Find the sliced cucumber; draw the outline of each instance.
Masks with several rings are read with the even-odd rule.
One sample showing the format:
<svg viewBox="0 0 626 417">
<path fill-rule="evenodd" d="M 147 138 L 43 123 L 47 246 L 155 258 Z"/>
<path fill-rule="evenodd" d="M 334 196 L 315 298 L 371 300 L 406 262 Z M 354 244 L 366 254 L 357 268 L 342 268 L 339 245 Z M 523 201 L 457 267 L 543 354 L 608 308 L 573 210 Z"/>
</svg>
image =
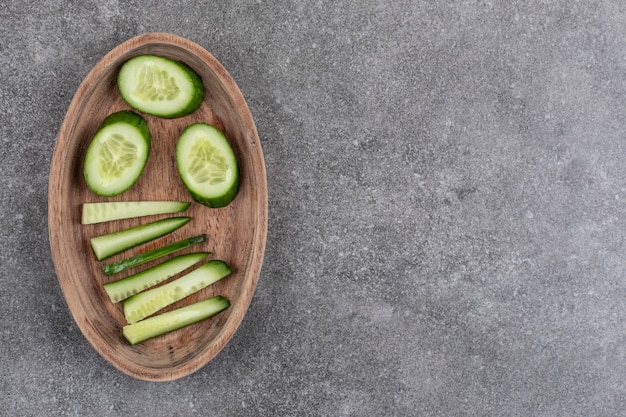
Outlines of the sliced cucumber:
<svg viewBox="0 0 626 417">
<path fill-rule="evenodd" d="M 183 212 L 192 204 L 188 202 L 168 201 L 129 201 L 127 202 L 106 202 L 84 203 L 82 207 L 82 213 L 81 224 L 91 224 L 123 219 L 153 215 Z"/>
<path fill-rule="evenodd" d="M 150 132 L 144 118 L 130 111 L 121 111 L 112 114 L 105 119 L 96 132 L 86 152 L 84 164 L 84 177 L 89 188 L 96 194 L 102 196 L 114 196 L 120 194 L 128 189 L 136 182 L 144 168 L 150 151 Z"/>
<path fill-rule="evenodd" d="M 176 145 L 176 159 L 178 169 L 181 179 L 195 201 L 211 207 L 223 207 L 230 203 L 237 194 L 239 185 L 239 173 L 235 155 L 228 141 L 221 131 L 210 125 L 203 123 L 196 123 L 187 127 L 182 133 Z"/>
<path fill-rule="evenodd" d="M 92 238 L 90 242 L 97 259 L 100 261 L 130 248 L 134 247 L 170 233 L 186 224 L 191 219 L 188 217 L 174 217 L 156 221 L 116 232 Z"/>
<path fill-rule="evenodd" d="M 153 286 L 185 270 L 209 255 L 208 251 L 183 255 L 178 256 L 155 266 L 133 275 L 114 281 L 106 283 L 103 286 L 112 302 L 116 303 Z"/>
<path fill-rule="evenodd" d="M 201 78 L 190 68 L 184 64 L 167 58 L 153 55 L 141 55 L 132 58 L 123 64 L 118 74 L 117 83 L 122 98 L 132 107 L 142 112 L 156 116 L 167 118 L 173 118 L 190 114 L 199 108 L 204 98 L 204 88 Z"/>
<path fill-rule="evenodd" d="M 222 296 L 216 296 L 211 298 L 152 317 L 133 324 L 126 325 L 123 329 L 123 335 L 132 345 L 137 344 L 154 337 L 162 335 L 198 322 L 222 312 L 230 306 L 230 301 Z"/>
<path fill-rule="evenodd" d="M 165 307 L 190 295 L 227 276 L 232 272 L 231 268 L 224 262 L 219 260 L 211 260 L 193 271 L 179 278 L 164 285 L 133 295 L 124 302 L 123 309 L 125 317 L 128 323 L 134 323 L 147 317 Z"/>
<path fill-rule="evenodd" d="M 159 248 L 112 263 L 103 266 L 104 271 L 108 276 L 145 263 L 191 246 L 198 243 L 206 241 L 206 235 L 203 234 L 179 241 Z"/>
</svg>

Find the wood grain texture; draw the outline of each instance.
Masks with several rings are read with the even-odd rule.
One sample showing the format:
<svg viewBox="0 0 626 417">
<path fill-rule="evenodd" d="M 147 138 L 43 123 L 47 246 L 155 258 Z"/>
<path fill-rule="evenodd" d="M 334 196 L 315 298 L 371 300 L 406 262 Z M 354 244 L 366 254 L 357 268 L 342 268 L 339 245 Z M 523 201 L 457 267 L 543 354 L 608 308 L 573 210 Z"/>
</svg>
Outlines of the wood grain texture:
<svg viewBox="0 0 626 417">
<path fill-rule="evenodd" d="M 149 33 L 130 39 L 109 52 L 91 71 L 78 88 L 61 126 L 52 160 L 49 182 L 49 234 L 53 258 L 59 283 L 69 308 L 78 326 L 95 349 L 116 368 L 136 378 L 152 381 L 167 381 L 183 377 L 201 368 L 226 345 L 243 319 L 254 292 L 262 264 L 267 230 L 267 185 L 263 154 L 254 122 L 239 88 L 222 65 L 207 51 L 191 41 L 171 34 Z M 143 114 L 152 133 L 152 149 L 144 171 L 135 185 L 123 194 L 110 198 L 98 197 L 87 188 L 83 175 L 83 161 L 86 149 L 102 120 L 115 111 L 130 108 L 120 97 L 116 84 L 117 71 L 127 59 L 142 54 L 154 54 L 184 62 L 200 75 L 205 87 L 205 99 L 200 109 L 190 115 L 176 119 L 163 119 Z M 125 323 L 121 304 L 111 304 L 102 287 L 103 283 L 129 275 L 161 262 L 163 258 L 107 278 L 101 265 L 202 233 L 207 233 L 207 241 L 175 255 L 203 250 L 213 252 L 211 258 L 225 260 L 234 270 L 231 276 L 169 307 L 166 311 L 219 294 L 232 301 L 229 309 L 212 318 L 132 347 L 122 336 L 122 328 Z M 240 190 L 234 201 L 224 208 L 214 209 L 195 203 L 183 214 L 193 218 L 188 224 L 174 233 L 120 254 L 102 262 L 97 261 L 89 245 L 89 238 L 169 216 L 162 215 L 90 225 L 80 225 L 82 203 L 103 201 L 162 200 L 192 201 L 176 171 L 175 146 L 180 132 L 189 124 L 200 121 L 212 124 L 222 130 L 233 148 L 240 168 Z"/>
</svg>

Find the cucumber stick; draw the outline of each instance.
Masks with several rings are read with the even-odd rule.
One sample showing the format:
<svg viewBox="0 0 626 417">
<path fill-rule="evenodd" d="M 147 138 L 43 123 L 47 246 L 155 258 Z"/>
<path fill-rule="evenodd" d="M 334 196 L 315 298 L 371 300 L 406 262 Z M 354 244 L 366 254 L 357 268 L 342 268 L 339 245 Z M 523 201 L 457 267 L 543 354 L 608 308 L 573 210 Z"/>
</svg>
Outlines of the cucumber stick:
<svg viewBox="0 0 626 417">
<path fill-rule="evenodd" d="M 190 114 L 199 108 L 204 98 L 204 88 L 201 78 L 190 68 L 184 64 L 167 58 L 153 55 L 139 55 L 125 62 L 120 69 L 117 80 L 118 88 L 123 99 L 132 107 L 142 112 L 156 116 L 167 118 L 173 118 Z"/>
<path fill-rule="evenodd" d="M 164 219 L 108 234 L 92 238 L 90 242 L 97 259 L 100 261 L 123 251 L 158 238 L 172 232 L 186 224 L 191 219 L 188 217 L 175 217 Z"/>
<path fill-rule="evenodd" d="M 112 302 L 116 303 L 153 286 L 179 273 L 205 258 L 210 253 L 206 252 L 202 252 L 183 255 L 178 256 L 155 266 L 130 276 L 114 281 L 106 283 L 103 286 Z"/>
<path fill-rule="evenodd" d="M 119 111 L 108 116 L 99 127 L 91 141 L 86 152 L 84 163 L 84 177 L 89 188 L 96 194 L 102 196 L 114 196 L 120 194 L 128 189 L 136 182 L 143 170 L 149 156 L 151 135 L 145 120 L 137 114 L 130 111 Z"/>
<path fill-rule="evenodd" d="M 192 204 L 188 202 L 168 201 L 130 201 L 128 202 L 106 202 L 84 203 L 82 207 L 82 213 L 81 224 L 91 224 L 130 218 L 172 213 L 183 212 Z"/>
<path fill-rule="evenodd" d="M 179 241 L 173 243 L 153 250 L 102 266 L 104 271 L 108 276 L 145 263 L 199 243 L 206 241 L 206 235 L 203 234 Z"/>
<path fill-rule="evenodd" d="M 152 317 L 123 327 L 123 336 L 132 344 L 137 344 L 149 339 L 187 326 L 193 324 L 222 312 L 230 306 L 229 300 L 221 296 L 217 296 Z"/>
<path fill-rule="evenodd" d="M 218 260 L 211 260 L 200 267 L 191 272 L 164 285 L 133 295 L 124 302 L 123 309 L 125 317 L 128 323 L 134 323 L 143 319 L 169 305 L 186 297 L 231 274 L 232 270 L 225 262 Z"/>
<path fill-rule="evenodd" d="M 185 128 L 181 134 L 176 146 L 176 159 L 178 171 L 181 179 L 195 201 L 210 207 L 223 207 L 230 203 L 237 194 L 239 186 L 239 173 L 235 155 L 229 143 L 223 133 L 213 126 L 203 123 L 195 123 Z"/>
</svg>

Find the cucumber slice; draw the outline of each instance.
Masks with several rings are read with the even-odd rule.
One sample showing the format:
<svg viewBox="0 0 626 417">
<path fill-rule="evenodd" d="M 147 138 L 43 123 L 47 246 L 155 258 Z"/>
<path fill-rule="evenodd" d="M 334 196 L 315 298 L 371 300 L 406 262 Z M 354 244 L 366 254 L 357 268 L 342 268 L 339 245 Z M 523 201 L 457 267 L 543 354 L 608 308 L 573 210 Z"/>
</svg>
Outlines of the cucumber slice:
<svg viewBox="0 0 626 417">
<path fill-rule="evenodd" d="M 223 207 L 230 203 L 237 194 L 239 185 L 239 173 L 236 158 L 230 145 L 221 131 L 210 125 L 203 123 L 196 123 L 187 127 L 182 133 L 176 145 L 176 158 L 179 174 L 184 184 L 195 201 L 210 207 Z"/>
<path fill-rule="evenodd" d="M 115 262 L 103 266 L 104 271 L 108 276 L 145 263 L 191 246 L 198 243 L 206 241 L 206 235 L 203 234 L 179 241 L 154 250 L 137 255 Z"/>
<path fill-rule="evenodd" d="M 232 270 L 225 262 L 218 260 L 211 260 L 193 271 L 179 278 L 164 285 L 133 295 L 124 302 L 123 309 L 125 317 L 128 323 L 134 323 L 143 319 L 169 305 L 186 297 L 231 274 Z"/>
<path fill-rule="evenodd" d="M 81 224 L 91 224 L 130 218 L 161 214 L 165 214 L 185 211 L 189 207 L 191 203 L 187 202 L 167 201 L 131 201 L 127 202 L 106 202 L 84 203 L 82 207 L 82 213 Z"/>
<path fill-rule="evenodd" d="M 199 108 L 204 98 L 204 88 L 201 78 L 190 68 L 184 64 L 167 58 L 153 55 L 141 55 L 132 58 L 123 64 L 118 74 L 117 83 L 122 98 L 132 107 L 142 112 L 156 116 L 167 118 L 174 118 L 190 114 Z"/>
<path fill-rule="evenodd" d="M 183 255 L 178 256 L 153 267 L 133 275 L 114 281 L 106 283 L 103 286 L 112 302 L 116 303 L 153 286 L 179 273 L 198 262 L 210 254 L 207 252 L 202 252 Z"/>
<path fill-rule="evenodd" d="M 130 248 L 134 247 L 170 233 L 186 224 L 191 219 L 188 217 L 174 217 L 160 220 L 112 233 L 92 238 L 90 242 L 97 259 L 100 261 Z"/>
<path fill-rule="evenodd" d="M 111 114 L 104 120 L 96 132 L 86 152 L 84 164 L 84 177 L 89 188 L 96 194 L 102 196 L 113 196 L 118 195 L 130 188 L 136 182 L 144 168 L 150 151 L 150 143 L 151 135 L 145 120 L 140 116 L 130 111 L 122 111 Z"/>
<path fill-rule="evenodd" d="M 136 323 L 124 326 L 123 331 L 124 336 L 132 345 L 137 344 L 154 337 L 162 335 L 198 322 L 222 312 L 230 306 L 230 301 L 222 296 L 217 296 L 168 312 L 146 319 Z"/>
</svg>

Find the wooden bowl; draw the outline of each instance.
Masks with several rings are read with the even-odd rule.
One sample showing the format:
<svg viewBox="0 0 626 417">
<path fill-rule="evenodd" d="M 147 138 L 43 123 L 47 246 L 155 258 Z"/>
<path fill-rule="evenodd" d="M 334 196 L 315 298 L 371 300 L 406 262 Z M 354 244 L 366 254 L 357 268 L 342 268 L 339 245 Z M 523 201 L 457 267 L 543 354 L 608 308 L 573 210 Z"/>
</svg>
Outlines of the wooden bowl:
<svg viewBox="0 0 626 417">
<path fill-rule="evenodd" d="M 131 39 L 113 49 L 87 75 L 74 96 L 61 127 L 52 160 L 49 182 L 49 234 L 52 254 L 60 286 L 72 315 L 85 337 L 101 355 L 122 372 L 142 380 L 165 381 L 177 379 L 194 372 L 211 360 L 231 338 L 244 317 L 254 292 L 262 264 L 267 231 L 267 186 L 263 153 L 253 118 L 237 85 L 222 65 L 207 51 L 191 41 L 171 34 L 149 33 Z M 99 125 L 106 116 L 116 111 L 130 108 L 120 97 L 116 82 L 119 67 L 128 59 L 141 54 L 155 54 L 183 62 L 201 75 L 205 88 L 205 99 L 199 110 L 190 115 L 176 119 L 163 119 L 143 114 L 152 133 L 152 149 L 144 171 L 135 185 L 121 195 L 110 198 L 98 197 L 87 188 L 83 174 L 83 162 L 86 149 Z M 112 304 L 103 289 L 102 284 L 137 272 L 162 261 L 158 260 L 108 278 L 101 269 L 104 264 L 202 233 L 207 234 L 207 241 L 170 256 L 199 251 L 211 251 L 211 259 L 220 259 L 232 266 L 233 274 L 201 291 L 176 303 L 167 311 L 219 294 L 231 300 L 231 306 L 220 314 L 180 330 L 131 346 L 122 335 L 122 327 L 126 324 L 120 303 Z M 200 121 L 213 124 L 224 132 L 235 153 L 240 171 L 240 190 L 234 201 L 224 208 L 213 209 L 194 202 L 184 214 L 193 218 L 188 224 L 171 234 L 100 262 L 96 260 L 88 242 L 92 237 L 166 217 L 162 215 L 90 225 L 81 225 L 81 203 L 103 201 L 163 200 L 193 201 L 176 172 L 175 147 L 180 132 L 189 124 Z"/>
</svg>

